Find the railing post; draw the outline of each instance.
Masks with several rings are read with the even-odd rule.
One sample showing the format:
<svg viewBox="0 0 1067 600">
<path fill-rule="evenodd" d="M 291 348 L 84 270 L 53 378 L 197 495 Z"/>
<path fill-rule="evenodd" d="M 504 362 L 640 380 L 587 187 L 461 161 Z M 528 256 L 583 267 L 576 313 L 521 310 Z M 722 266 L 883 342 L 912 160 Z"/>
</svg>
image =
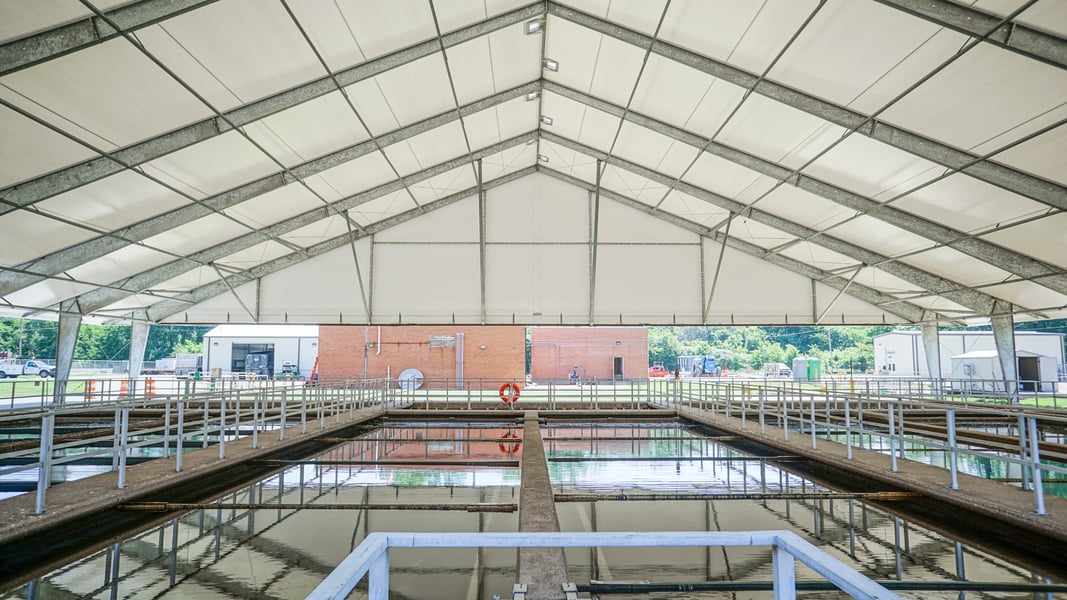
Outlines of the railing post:
<svg viewBox="0 0 1067 600">
<path fill-rule="evenodd" d="M 307 386 L 311 384 L 311 380 L 310 380 L 302 387 L 301 400 L 301 433 L 306 435 L 307 427 L 307 392 L 308 388 Z"/>
<path fill-rule="evenodd" d="M 773 580 L 774 600 L 793 600 L 796 596 L 796 586 L 794 557 L 786 550 L 776 544 L 772 548 Z"/>
<path fill-rule="evenodd" d="M 129 406 L 121 408 L 121 422 L 119 452 L 118 485 L 118 489 L 125 489 L 125 483 L 127 456 L 128 432 Z"/>
<path fill-rule="evenodd" d="M 226 424 L 226 413 L 225 409 L 226 405 L 226 399 L 224 395 L 220 400 L 220 410 L 219 433 L 219 459 L 225 459 Z"/>
<path fill-rule="evenodd" d="M 812 449 L 817 449 L 816 411 L 815 402 L 816 394 L 812 393 L 810 396 L 810 422 Z"/>
<path fill-rule="evenodd" d="M 260 412 L 260 393 L 257 391 L 254 395 L 252 422 L 253 431 L 252 436 L 252 448 L 254 449 L 258 448 L 259 410 Z"/>
<path fill-rule="evenodd" d="M 45 496 L 46 490 L 50 483 L 51 472 L 52 435 L 54 419 L 54 413 L 49 413 L 42 416 L 41 427 L 39 463 L 39 473 L 34 514 L 43 514 L 45 506 Z"/>
<path fill-rule="evenodd" d="M 170 426 L 171 420 L 170 407 L 170 401 L 165 401 L 165 418 L 163 438 L 162 442 L 163 444 L 163 457 L 165 458 L 169 457 Z"/>
<path fill-rule="evenodd" d="M 956 447 L 956 435 L 955 412 L 953 408 L 948 408 L 946 416 L 946 421 L 948 438 L 951 481 L 951 489 L 955 490 L 959 489 L 958 480 L 957 452 Z"/>
<path fill-rule="evenodd" d="M 895 443 L 896 438 L 894 434 L 895 430 L 895 408 L 892 403 L 888 403 L 889 429 L 889 439 L 891 462 L 891 468 L 892 472 L 898 472 L 897 458 L 896 454 Z"/>
<path fill-rule="evenodd" d="M 209 420 L 209 398 L 206 394 L 203 399 L 203 406 L 204 410 L 202 428 L 202 448 L 207 448 L 208 444 L 209 428 L 208 430 Z"/>
<path fill-rule="evenodd" d="M 851 397 L 846 395 L 844 406 L 845 420 L 845 431 L 846 435 L 845 438 L 847 453 L 847 459 L 853 460 L 852 433 L 850 410 L 850 403 Z"/>
<path fill-rule="evenodd" d="M 278 441 L 285 440 L 285 411 L 286 389 L 282 387 L 282 421 L 278 425 L 277 432 L 278 430 L 277 437 Z M 348 389 L 348 382 L 345 385 L 346 392 Z M 348 418 L 351 419 L 351 414 Z"/>
<path fill-rule="evenodd" d="M 175 472 L 182 472 L 183 435 L 184 431 L 184 409 L 185 399 L 180 399 L 177 401 L 178 405 L 178 419 L 176 445 L 176 465 Z"/>
<path fill-rule="evenodd" d="M 1046 512 L 1043 494 L 1043 487 L 1039 454 L 1038 439 L 1037 421 L 1036 417 L 1029 417 L 1030 456 L 1032 463 L 1032 478 L 1034 487 L 1036 507 L 1036 514 L 1045 516 Z"/>
<path fill-rule="evenodd" d="M 368 574 L 368 600 L 388 600 L 389 578 L 388 549 L 384 547 L 381 552 L 371 565 Z"/>
<path fill-rule="evenodd" d="M 1027 429 L 1024 415 L 1021 412 L 1018 416 L 1018 425 L 1020 448 L 1021 469 L 1022 489 L 1026 490 L 1030 489 L 1028 468 L 1026 463 L 1027 441 Z"/>
</svg>

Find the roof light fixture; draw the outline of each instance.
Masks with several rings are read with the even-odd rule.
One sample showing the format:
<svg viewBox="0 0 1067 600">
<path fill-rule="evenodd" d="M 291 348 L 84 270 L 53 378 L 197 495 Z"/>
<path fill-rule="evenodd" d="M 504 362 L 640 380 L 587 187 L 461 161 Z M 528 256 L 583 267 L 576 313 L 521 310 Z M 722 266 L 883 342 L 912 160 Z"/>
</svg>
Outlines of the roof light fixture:
<svg viewBox="0 0 1067 600">
<path fill-rule="evenodd" d="M 545 115 L 541 115 L 541 122 L 545 124 L 546 125 L 552 125 L 553 123 L 553 118 L 549 116 Z"/>
<path fill-rule="evenodd" d="M 541 32 L 543 23 L 540 19 L 533 19 L 525 23 L 525 31 L 527 35 L 535 34 Z"/>
<path fill-rule="evenodd" d="M 541 92 L 539 91 L 531 91 L 526 95 L 526 99 L 527 101 L 531 101 L 536 100 L 540 98 Z"/>
<path fill-rule="evenodd" d="M 538 154 L 538 159 L 540 162 L 547 163 L 549 162 L 549 157 L 546 155 L 542 154 Z"/>
<path fill-rule="evenodd" d="M 559 68 L 559 64 L 557 60 L 546 58 L 543 62 L 543 68 L 553 72 L 558 72 Z"/>
<path fill-rule="evenodd" d="M 537 139 L 536 138 L 532 138 L 526 141 L 526 145 L 531 145 L 536 143 L 537 141 Z"/>
</svg>

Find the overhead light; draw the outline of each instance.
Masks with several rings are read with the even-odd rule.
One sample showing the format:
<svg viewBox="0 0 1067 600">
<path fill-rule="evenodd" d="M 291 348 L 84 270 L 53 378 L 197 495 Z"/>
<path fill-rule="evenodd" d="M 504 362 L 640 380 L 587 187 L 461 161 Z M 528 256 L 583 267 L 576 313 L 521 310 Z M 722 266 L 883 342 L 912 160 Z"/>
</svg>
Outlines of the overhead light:
<svg viewBox="0 0 1067 600">
<path fill-rule="evenodd" d="M 547 163 L 549 162 L 549 157 L 546 155 L 542 154 L 538 154 L 538 159 L 540 162 Z"/>
<path fill-rule="evenodd" d="M 531 101 L 539 99 L 541 94 L 540 91 L 531 91 L 526 95 L 526 99 L 527 101 Z"/>
<path fill-rule="evenodd" d="M 527 35 L 539 33 L 542 31 L 542 22 L 539 18 L 525 22 L 525 31 Z"/>
<path fill-rule="evenodd" d="M 537 141 L 537 139 L 536 138 L 532 138 L 526 141 L 526 145 L 531 145 L 536 143 Z"/>
<path fill-rule="evenodd" d="M 553 123 L 553 118 L 549 116 L 545 115 L 541 115 L 541 122 L 547 125 L 552 125 Z"/>
<path fill-rule="evenodd" d="M 558 72 L 559 68 L 559 62 L 553 59 L 547 58 L 543 62 L 543 67 L 549 71 Z"/>
</svg>

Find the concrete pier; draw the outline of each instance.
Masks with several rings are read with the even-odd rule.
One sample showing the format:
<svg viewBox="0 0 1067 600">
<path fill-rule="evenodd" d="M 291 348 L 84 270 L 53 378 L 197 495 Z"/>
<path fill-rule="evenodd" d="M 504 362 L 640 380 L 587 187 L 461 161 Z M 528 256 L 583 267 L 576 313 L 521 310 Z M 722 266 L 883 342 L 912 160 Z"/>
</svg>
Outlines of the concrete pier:
<svg viewBox="0 0 1067 600">
<path fill-rule="evenodd" d="M 522 477 L 519 502 L 519 532 L 556 532 L 560 530 L 549 473 L 540 431 L 538 411 L 526 411 L 523 420 L 524 427 L 522 453 Z M 565 597 L 562 586 L 569 581 L 563 548 L 521 548 L 518 552 L 517 583 L 527 585 L 527 600 L 561 600 Z"/>
</svg>

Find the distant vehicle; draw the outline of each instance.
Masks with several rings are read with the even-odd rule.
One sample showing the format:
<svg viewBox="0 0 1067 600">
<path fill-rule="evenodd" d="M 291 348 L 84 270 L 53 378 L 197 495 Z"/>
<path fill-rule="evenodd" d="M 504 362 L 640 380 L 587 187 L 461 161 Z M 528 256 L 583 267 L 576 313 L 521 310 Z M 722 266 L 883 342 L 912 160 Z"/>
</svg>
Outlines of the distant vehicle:
<svg viewBox="0 0 1067 600">
<path fill-rule="evenodd" d="M 303 379 L 300 373 L 299 366 L 291 361 L 284 361 L 281 366 L 281 370 L 275 374 L 275 379 L 291 379 L 289 380 Z"/>
<path fill-rule="evenodd" d="M 177 353 L 174 358 L 174 372 L 175 376 L 180 377 L 192 375 L 202 370 L 202 365 L 203 357 L 201 354 L 187 353 Z"/>
<path fill-rule="evenodd" d="M 662 363 L 654 363 L 649 369 L 649 378 L 664 377 L 669 377 L 669 372 L 666 368 Z"/>
<path fill-rule="evenodd" d="M 708 355 L 699 355 L 697 356 L 680 356 L 677 360 L 677 366 L 681 375 L 693 377 L 710 376 L 721 376 L 722 372 L 714 356 Z"/>
<path fill-rule="evenodd" d="M 31 359 L 24 362 L 16 360 L 11 360 L 0 362 L 0 379 L 17 377 L 20 375 L 37 375 L 42 378 L 55 377 L 55 367 L 37 359 Z"/>
<path fill-rule="evenodd" d="M 245 356 L 245 373 L 246 377 L 252 376 L 257 378 L 261 377 L 266 378 L 272 375 L 273 358 L 274 352 L 272 351 L 250 353 Z"/>
<path fill-rule="evenodd" d="M 783 363 L 776 362 L 774 363 L 763 363 L 763 375 L 766 377 L 779 377 L 792 378 L 792 369 Z"/>
</svg>

